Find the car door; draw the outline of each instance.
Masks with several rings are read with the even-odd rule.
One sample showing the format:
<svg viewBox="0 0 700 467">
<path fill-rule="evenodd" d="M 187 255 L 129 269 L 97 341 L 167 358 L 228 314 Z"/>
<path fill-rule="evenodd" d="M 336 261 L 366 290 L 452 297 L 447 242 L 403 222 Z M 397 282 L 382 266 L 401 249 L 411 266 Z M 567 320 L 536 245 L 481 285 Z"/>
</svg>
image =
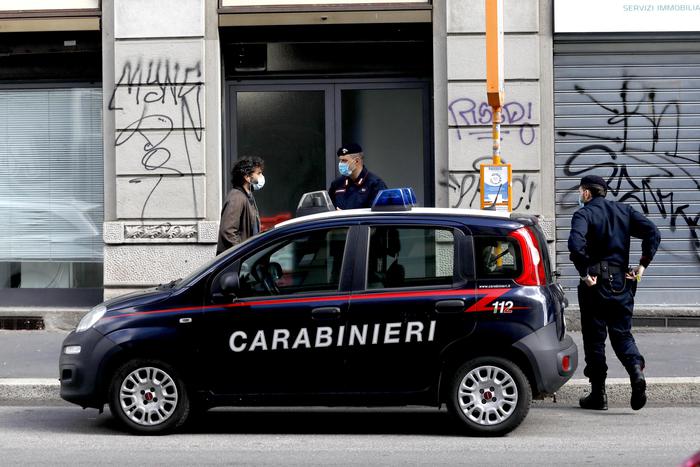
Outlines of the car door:
<svg viewBox="0 0 700 467">
<path fill-rule="evenodd" d="M 280 395 L 333 392 L 341 386 L 343 357 L 336 342 L 341 315 L 348 309 L 351 272 L 345 267 L 349 253 L 346 249 L 354 232 L 348 226 L 294 232 L 269 242 L 247 253 L 212 276 L 209 295 L 210 306 L 205 313 L 205 327 L 200 339 L 212 391 L 216 394 L 239 394 Z M 234 280 L 235 295 L 228 294 L 226 284 Z"/>
<path fill-rule="evenodd" d="M 420 392 L 436 384 L 440 368 L 440 352 L 448 344 L 469 334 L 474 326 L 473 318 L 464 311 L 474 302 L 473 271 L 465 232 L 455 225 L 438 225 L 433 221 L 432 225 L 377 223 L 365 226 L 360 236 L 365 253 L 356 267 L 354 290 L 347 316 L 347 332 L 350 336 L 347 349 L 348 390 L 364 393 Z"/>
</svg>

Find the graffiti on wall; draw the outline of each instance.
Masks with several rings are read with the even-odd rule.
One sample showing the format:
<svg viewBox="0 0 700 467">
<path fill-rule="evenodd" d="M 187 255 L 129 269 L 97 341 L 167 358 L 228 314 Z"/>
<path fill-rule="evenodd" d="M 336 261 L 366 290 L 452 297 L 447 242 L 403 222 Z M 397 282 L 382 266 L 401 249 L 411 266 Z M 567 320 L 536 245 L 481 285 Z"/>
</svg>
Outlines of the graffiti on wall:
<svg viewBox="0 0 700 467">
<path fill-rule="evenodd" d="M 477 140 L 491 139 L 492 133 L 490 129 L 468 128 L 463 127 L 475 127 L 491 125 L 493 120 L 492 109 L 486 101 L 479 102 L 466 96 L 454 100 L 448 104 L 450 125 L 456 126 L 456 135 L 459 140 L 473 138 Z M 515 127 L 512 129 L 502 128 L 501 135 L 509 135 L 516 132 L 518 137 L 517 141 L 526 146 L 531 145 L 535 139 L 535 127 L 532 122 L 533 116 L 533 102 L 526 102 L 511 101 L 506 103 L 502 109 L 502 124 Z"/>
<path fill-rule="evenodd" d="M 686 201 L 679 201 L 682 192 L 697 192 L 700 188 L 700 146 L 697 135 L 681 134 L 682 112 L 680 100 L 675 99 L 660 101 L 654 88 L 632 89 L 632 80 L 626 79 L 619 89 L 619 101 L 613 104 L 599 101 L 594 94 L 580 86 L 575 86 L 576 92 L 603 114 L 603 126 L 615 131 L 557 131 L 562 142 L 584 140 L 566 161 L 563 168 L 566 177 L 580 177 L 590 172 L 601 174 L 601 169 L 606 173 L 602 176 L 608 181 L 611 194 L 619 201 L 636 203 L 645 214 L 655 214 L 663 220 L 659 227 L 667 226 L 671 232 L 684 231 L 691 244 L 696 260 L 700 261 L 700 240 L 698 236 L 698 223 L 700 219 L 700 212 Z"/>
<path fill-rule="evenodd" d="M 455 208 L 463 208 L 480 209 L 480 178 L 478 166 L 482 163 L 491 161 L 491 157 L 482 157 L 473 162 L 474 171 L 444 171 L 442 175 L 440 185 L 447 186 L 450 191 L 450 207 Z M 533 197 L 537 188 L 536 178 L 532 174 L 523 173 L 519 174 L 513 174 L 512 187 L 513 200 L 512 205 L 514 211 L 525 211 L 533 209 Z"/>
<path fill-rule="evenodd" d="M 458 141 L 467 142 L 470 148 L 473 143 L 492 140 L 492 132 L 491 127 L 493 120 L 493 112 L 489 104 L 485 101 L 468 97 L 459 97 L 448 103 L 448 118 L 450 126 L 454 127 L 454 133 Z M 471 161 L 471 169 L 444 171 L 440 185 L 448 187 L 450 194 L 450 205 L 455 208 L 465 208 L 480 209 L 479 167 L 481 163 L 490 162 L 492 158 L 486 154 L 491 145 L 475 145 L 476 150 L 481 152 L 477 154 L 459 154 Z M 512 100 L 506 103 L 502 109 L 502 120 L 501 137 L 510 136 L 509 142 L 525 146 L 532 146 L 536 138 L 536 125 L 533 121 L 535 108 L 533 101 Z M 537 186 L 537 175 L 525 173 L 513 173 L 513 209 L 522 211 L 534 209 L 533 200 Z"/>
<path fill-rule="evenodd" d="M 157 60 L 125 62 L 120 72 L 108 106 L 109 111 L 122 111 L 139 117 L 125 125 L 119 125 L 115 139 L 115 148 L 123 145 L 134 138 L 138 140 L 139 153 L 127 156 L 140 158 L 140 165 L 145 173 L 159 171 L 158 177 L 134 177 L 128 181 L 133 184 L 153 183 L 141 206 L 141 220 L 145 219 L 147 207 L 163 183 L 167 183 L 169 178 L 163 172 L 179 177 L 189 177 L 191 181 L 193 217 L 198 217 L 191 149 L 193 137 L 201 143 L 203 131 L 202 110 L 203 87 L 201 62 L 197 61 L 189 66 L 165 58 Z M 179 138 L 181 142 L 176 145 L 175 138 Z"/>
</svg>

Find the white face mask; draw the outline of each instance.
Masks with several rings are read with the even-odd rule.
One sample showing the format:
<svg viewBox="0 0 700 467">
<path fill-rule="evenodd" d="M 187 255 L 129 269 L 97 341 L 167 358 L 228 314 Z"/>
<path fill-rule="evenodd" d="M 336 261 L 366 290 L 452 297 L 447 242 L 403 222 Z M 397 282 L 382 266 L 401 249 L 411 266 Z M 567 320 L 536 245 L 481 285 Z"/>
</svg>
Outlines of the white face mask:
<svg viewBox="0 0 700 467">
<path fill-rule="evenodd" d="M 260 174 L 257 178 L 257 179 L 251 182 L 251 186 L 254 191 L 258 191 L 262 189 L 264 187 L 265 183 L 265 178 L 263 174 Z"/>
</svg>

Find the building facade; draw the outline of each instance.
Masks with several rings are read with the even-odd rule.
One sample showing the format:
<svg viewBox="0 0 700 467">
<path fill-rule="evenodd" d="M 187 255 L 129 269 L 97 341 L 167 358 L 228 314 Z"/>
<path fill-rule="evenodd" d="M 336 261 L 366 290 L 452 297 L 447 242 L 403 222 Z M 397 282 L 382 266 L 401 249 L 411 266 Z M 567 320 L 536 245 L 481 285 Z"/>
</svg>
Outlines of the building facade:
<svg viewBox="0 0 700 467">
<path fill-rule="evenodd" d="M 484 0 L 336 0 L 330 2 L 295 0 L 110 0 L 0 1 L 0 285 L 0 307 L 87 307 L 105 298 L 178 279 L 214 256 L 222 201 L 230 187 L 229 169 L 239 156 L 256 155 L 265 158 L 267 184 L 257 197 L 265 225 L 292 217 L 301 193 L 327 188 L 337 174 L 335 148 L 351 140 L 364 146 L 367 165 L 391 186 L 413 186 L 422 205 L 478 208 L 478 164 L 491 158 L 491 112 L 486 102 Z M 576 207 L 576 182 L 588 172 L 610 180 L 612 197 L 631 203 L 654 219 L 662 230 L 663 245 L 638 297 L 641 306 L 698 310 L 700 298 L 695 284 L 700 277 L 700 243 L 697 230 L 700 202 L 700 83 L 700 13 L 688 1 L 649 1 L 653 11 L 634 10 L 623 1 L 589 2 L 584 7 L 572 0 L 504 0 L 506 106 L 503 110 L 502 154 L 513 166 L 513 206 L 516 211 L 539 215 L 571 300 L 578 279 L 565 251 L 569 220 Z"/>
</svg>

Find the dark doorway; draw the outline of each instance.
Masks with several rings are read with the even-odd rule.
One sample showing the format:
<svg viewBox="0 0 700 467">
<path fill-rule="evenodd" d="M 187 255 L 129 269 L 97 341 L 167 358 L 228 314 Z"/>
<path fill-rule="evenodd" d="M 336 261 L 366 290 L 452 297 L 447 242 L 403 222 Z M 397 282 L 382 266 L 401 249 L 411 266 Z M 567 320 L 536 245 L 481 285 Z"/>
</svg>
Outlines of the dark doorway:
<svg viewBox="0 0 700 467">
<path fill-rule="evenodd" d="M 293 214 L 303 193 L 327 188 L 338 173 L 335 151 L 343 143 L 356 142 L 363 146 L 367 168 L 384 179 L 389 187 L 410 186 L 416 190 L 420 205 L 433 205 L 432 105 L 430 88 L 432 71 L 432 29 L 430 24 L 375 24 L 357 25 L 222 28 L 221 32 L 227 103 L 225 133 L 227 138 L 224 165 L 224 187 L 230 189 L 229 169 L 237 158 L 247 155 L 256 155 L 265 158 L 267 187 L 255 196 L 267 227 Z"/>
</svg>

